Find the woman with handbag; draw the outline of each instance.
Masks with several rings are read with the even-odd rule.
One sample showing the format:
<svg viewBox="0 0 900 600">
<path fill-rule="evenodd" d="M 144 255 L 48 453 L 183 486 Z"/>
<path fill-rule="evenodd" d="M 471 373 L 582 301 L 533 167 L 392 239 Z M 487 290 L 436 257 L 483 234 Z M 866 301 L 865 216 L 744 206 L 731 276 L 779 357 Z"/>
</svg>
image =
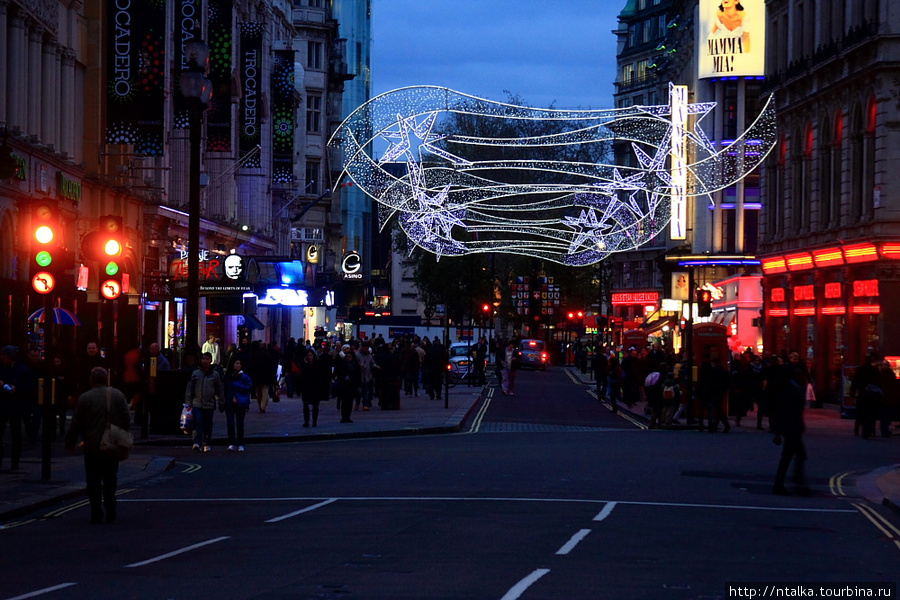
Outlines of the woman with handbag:
<svg viewBox="0 0 900 600">
<path fill-rule="evenodd" d="M 77 401 L 71 426 L 66 435 L 65 443 L 68 450 L 74 451 L 79 437 L 81 437 L 84 451 L 86 485 L 91 511 L 91 523 L 97 524 L 103 522 L 105 506 L 106 521 L 112 523 L 116 518 L 116 500 L 117 474 L 121 456 L 117 453 L 101 451 L 101 444 L 104 440 L 104 434 L 114 425 L 127 433 L 130 423 L 130 413 L 124 394 L 116 388 L 107 387 L 108 373 L 103 367 L 94 367 L 90 373 L 91 389 L 81 394 Z"/>
<path fill-rule="evenodd" d="M 244 421 L 250 406 L 250 393 L 253 383 L 250 377 L 242 371 L 242 363 L 240 359 L 235 359 L 230 366 L 224 380 L 224 404 L 223 408 L 226 415 L 226 419 L 228 438 L 228 451 L 245 451 L 244 442 Z"/>
</svg>

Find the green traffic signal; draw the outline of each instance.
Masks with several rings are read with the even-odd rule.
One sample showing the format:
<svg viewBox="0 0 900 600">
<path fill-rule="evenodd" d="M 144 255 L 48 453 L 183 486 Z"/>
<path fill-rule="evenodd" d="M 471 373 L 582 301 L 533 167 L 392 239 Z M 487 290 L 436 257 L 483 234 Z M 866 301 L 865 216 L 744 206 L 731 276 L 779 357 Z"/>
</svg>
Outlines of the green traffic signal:
<svg viewBox="0 0 900 600">
<path fill-rule="evenodd" d="M 119 271 L 119 265 L 115 262 L 108 262 L 105 267 L 105 272 L 107 276 L 113 276 L 117 275 Z"/>
<path fill-rule="evenodd" d="M 47 251 L 39 251 L 35 256 L 35 260 L 36 264 L 43 268 L 48 267 L 53 261 L 51 253 Z"/>
</svg>

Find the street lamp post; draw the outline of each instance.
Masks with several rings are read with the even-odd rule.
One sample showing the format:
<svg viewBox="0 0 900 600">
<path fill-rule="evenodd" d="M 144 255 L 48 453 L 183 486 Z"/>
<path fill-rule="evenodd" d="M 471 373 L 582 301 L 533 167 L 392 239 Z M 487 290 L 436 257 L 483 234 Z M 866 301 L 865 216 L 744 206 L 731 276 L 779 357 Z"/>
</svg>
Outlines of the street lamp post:
<svg viewBox="0 0 900 600">
<path fill-rule="evenodd" d="M 208 47 L 202 40 L 196 38 L 186 44 L 184 48 L 186 68 L 180 75 L 180 86 L 182 95 L 190 100 L 189 143 L 190 154 L 189 161 L 188 282 L 185 334 L 185 348 L 199 348 L 200 332 L 199 307 L 200 208 L 200 167 L 201 133 L 204 110 L 211 97 L 212 91 L 211 83 L 206 76 L 208 65 Z"/>
</svg>

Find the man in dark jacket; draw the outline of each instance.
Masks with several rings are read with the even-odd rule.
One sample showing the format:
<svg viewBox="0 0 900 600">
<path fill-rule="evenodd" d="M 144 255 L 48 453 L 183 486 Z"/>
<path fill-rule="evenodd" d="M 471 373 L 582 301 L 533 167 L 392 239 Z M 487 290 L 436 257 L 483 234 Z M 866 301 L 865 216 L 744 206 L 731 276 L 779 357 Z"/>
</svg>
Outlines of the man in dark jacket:
<svg viewBox="0 0 900 600">
<path fill-rule="evenodd" d="M 105 506 L 107 523 L 116 520 L 116 493 L 119 459 L 113 455 L 101 453 L 99 449 L 101 440 L 108 422 L 127 430 L 130 425 L 130 415 L 124 394 L 117 389 L 107 387 L 108 373 L 103 367 L 95 367 L 90 374 L 91 389 L 80 395 L 75 409 L 71 427 L 66 435 L 66 448 L 73 452 L 80 436 L 83 443 L 86 485 L 91 511 L 91 524 L 103 523 L 103 507 Z"/>
<path fill-rule="evenodd" d="M 210 443 L 212 431 L 212 421 L 217 403 L 224 403 L 224 385 L 220 374 L 212 365 L 212 355 L 208 352 L 201 355 L 201 367 L 193 371 L 185 393 L 185 404 L 191 404 L 194 417 L 194 451 L 210 452 Z"/>
<path fill-rule="evenodd" d="M 794 480 L 799 487 L 798 494 L 809 495 L 809 489 L 805 484 L 804 468 L 807 455 L 801 438 L 805 428 L 803 413 L 806 401 L 806 392 L 808 376 L 799 359 L 799 354 L 795 351 L 790 353 L 788 363 L 782 368 L 783 377 L 775 407 L 775 418 L 772 429 L 775 434 L 775 444 L 783 443 L 783 448 L 772 492 L 777 495 L 791 495 L 783 485 L 790 463 L 794 460 L 795 471 Z"/>
</svg>

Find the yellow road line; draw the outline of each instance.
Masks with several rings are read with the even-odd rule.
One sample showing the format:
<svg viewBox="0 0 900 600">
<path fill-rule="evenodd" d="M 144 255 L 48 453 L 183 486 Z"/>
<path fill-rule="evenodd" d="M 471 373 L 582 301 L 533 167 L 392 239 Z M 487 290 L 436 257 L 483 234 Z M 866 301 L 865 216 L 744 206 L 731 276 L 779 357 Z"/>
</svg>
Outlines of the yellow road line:
<svg viewBox="0 0 900 600">
<path fill-rule="evenodd" d="M 486 398 L 485 398 L 482 406 L 478 412 L 468 433 L 477 433 L 479 430 L 483 419 L 491 402 L 495 388 L 488 388 L 488 393 Z"/>
<path fill-rule="evenodd" d="M 639 428 L 645 430 L 649 429 L 647 425 L 633 417 L 626 411 L 620 409 L 616 411 L 617 415 L 627 420 Z M 612 404 L 604 400 L 600 400 L 601 404 L 608 410 L 612 411 Z M 597 399 L 596 391 L 592 389 L 588 388 L 587 393 Z"/>
<path fill-rule="evenodd" d="M 891 541 L 900 549 L 900 531 L 892 524 L 872 508 L 856 503 L 851 504 L 856 508 L 868 519 Z"/>
<path fill-rule="evenodd" d="M 832 476 L 829 481 L 829 486 L 831 491 L 833 495 L 847 496 L 843 489 L 843 482 L 844 478 L 853 472 L 849 471 L 843 473 Z"/>
</svg>

